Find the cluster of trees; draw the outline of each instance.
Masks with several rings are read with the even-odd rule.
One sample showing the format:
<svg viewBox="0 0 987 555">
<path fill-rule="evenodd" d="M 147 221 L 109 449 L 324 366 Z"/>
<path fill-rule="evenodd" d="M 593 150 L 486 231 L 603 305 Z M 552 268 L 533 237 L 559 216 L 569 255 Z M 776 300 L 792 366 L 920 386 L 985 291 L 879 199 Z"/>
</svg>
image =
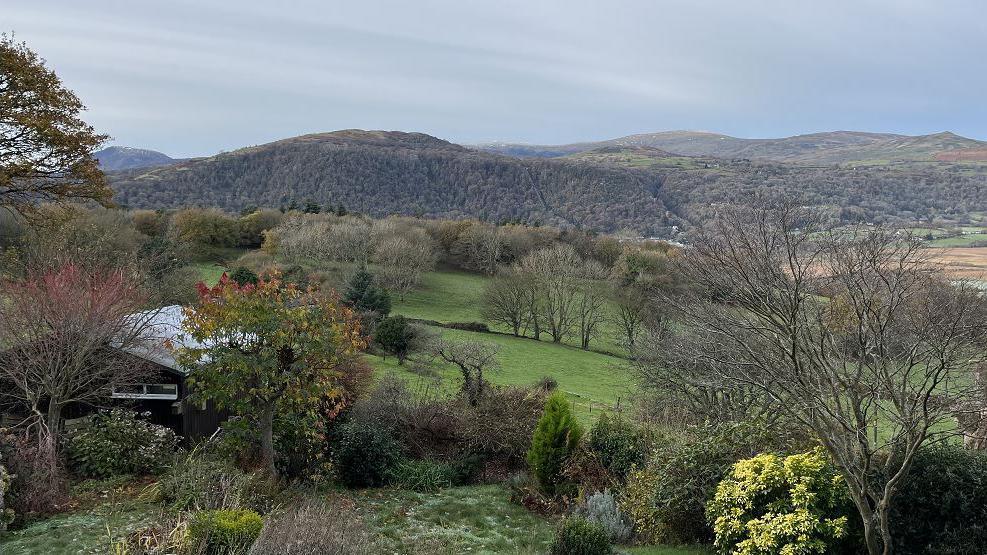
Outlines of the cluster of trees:
<svg viewBox="0 0 987 555">
<path fill-rule="evenodd" d="M 318 263 L 337 262 L 365 266 L 372 263 L 377 269 L 377 279 L 385 287 L 403 296 L 419 284 L 424 273 L 434 268 L 437 254 L 434 242 L 423 227 L 412 219 L 392 218 L 376 220 L 354 215 L 342 216 L 323 214 L 304 214 L 292 213 L 277 227 L 265 233 L 264 249 L 290 259 L 302 259 Z"/>
<path fill-rule="evenodd" d="M 488 321 L 505 326 L 515 335 L 540 339 L 545 333 L 556 343 L 574 337 L 583 349 L 588 349 L 592 339 L 599 337 L 607 322 L 618 334 L 617 339 L 633 351 L 635 343 L 645 324 L 655 322 L 661 316 L 657 305 L 651 301 L 649 292 L 660 284 L 673 288 L 664 271 L 673 250 L 664 245 L 625 245 L 610 267 L 595 259 L 582 257 L 570 243 L 557 243 L 531 252 L 511 265 L 502 267 L 487 287 L 483 297 L 483 315 Z"/>
</svg>

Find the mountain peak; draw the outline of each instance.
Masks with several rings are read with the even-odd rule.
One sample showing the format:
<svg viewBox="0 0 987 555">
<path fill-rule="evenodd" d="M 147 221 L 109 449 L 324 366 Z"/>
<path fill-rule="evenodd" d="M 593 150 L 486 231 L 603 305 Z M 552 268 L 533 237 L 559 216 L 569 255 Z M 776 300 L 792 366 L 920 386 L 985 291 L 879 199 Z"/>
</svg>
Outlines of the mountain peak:
<svg viewBox="0 0 987 555">
<path fill-rule="evenodd" d="M 162 153 L 152 150 L 127 146 L 110 146 L 94 153 L 95 157 L 104 171 L 113 171 L 170 165 L 178 161 Z"/>
</svg>

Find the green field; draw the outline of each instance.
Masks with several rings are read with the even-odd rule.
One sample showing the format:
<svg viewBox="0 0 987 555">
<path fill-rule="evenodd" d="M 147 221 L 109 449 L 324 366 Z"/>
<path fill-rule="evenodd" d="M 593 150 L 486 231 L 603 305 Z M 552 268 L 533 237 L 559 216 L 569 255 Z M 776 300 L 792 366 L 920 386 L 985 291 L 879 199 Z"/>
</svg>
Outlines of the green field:
<svg viewBox="0 0 987 555">
<path fill-rule="evenodd" d="M 226 270 L 225 266 L 212 262 L 198 262 L 191 265 L 198 273 L 200 278 L 206 285 L 213 286 L 218 282 L 221 276 Z"/>
<path fill-rule="evenodd" d="M 511 331 L 505 327 L 493 325 L 485 321 L 482 315 L 482 299 L 484 287 L 493 278 L 464 272 L 436 271 L 425 274 L 421 285 L 415 290 L 407 294 L 404 299 L 394 299 L 391 312 L 413 318 L 431 320 L 444 323 L 459 322 L 486 322 L 495 331 L 506 333 Z M 609 354 L 625 355 L 625 349 L 617 343 L 615 331 L 609 322 L 604 322 L 600 327 L 600 334 L 590 342 L 590 349 Z M 568 339 L 567 344 L 578 345 L 576 339 Z M 605 310 L 612 311 L 612 307 L 608 306 Z"/>
<path fill-rule="evenodd" d="M 963 235 L 941 238 L 930 241 L 926 244 L 933 247 L 968 247 L 976 243 L 987 243 L 987 232 L 979 232 L 977 233 L 970 233 Z"/>
<path fill-rule="evenodd" d="M 497 334 L 485 334 L 456 330 L 440 329 L 442 336 L 449 339 L 482 341 L 496 344 L 499 348 L 498 357 L 499 367 L 485 375 L 492 383 L 508 385 L 530 385 L 547 376 L 555 378 L 559 388 L 568 395 L 581 419 L 588 421 L 602 410 L 614 410 L 619 403 L 624 404 L 635 388 L 632 372 L 626 360 L 615 357 L 558 344 Z M 392 371 L 407 379 L 417 379 L 418 375 L 411 372 L 412 362 L 400 367 L 394 358 L 382 359 L 376 356 L 367 357 L 378 370 Z M 439 375 L 439 390 L 448 392 L 460 387 L 459 371 L 452 365 L 442 365 Z"/>
<path fill-rule="evenodd" d="M 567 393 L 581 419 L 588 421 L 602 410 L 611 410 L 623 405 L 636 388 L 632 371 L 626 359 L 606 353 L 620 353 L 622 349 L 615 344 L 611 330 L 604 327 L 600 339 L 592 341 L 589 351 L 567 344 L 554 344 L 544 336 L 542 341 L 499 333 L 481 333 L 434 327 L 430 329 L 448 339 L 481 341 L 497 344 L 499 367 L 486 376 L 492 383 L 507 385 L 530 385 L 549 375 L 557 381 L 561 390 Z M 462 272 L 438 271 L 427 273 L 421 286 L 401 299 L 394 299 L 392 313 L 412 318 L 443 322 L 482 322 L 481 301 L 484 286 L 490 278 Z M 368 355 L 368 359 L 375 368 L 385 371 L 393 371 L 403 378 L 417 379 L 418 375 L 408 370 L 414 365 L 398 366 L 396 359 Z M 439 368 L 439 390 L 452 393 L 460 385 L 459 371 L 451 364 Z M 224 269 L 218 264 L 202 263 L 196 266 L 205 283 L 215 283 Z M 494 326 L 495 331 L 507 332 Z"/>
</svg>

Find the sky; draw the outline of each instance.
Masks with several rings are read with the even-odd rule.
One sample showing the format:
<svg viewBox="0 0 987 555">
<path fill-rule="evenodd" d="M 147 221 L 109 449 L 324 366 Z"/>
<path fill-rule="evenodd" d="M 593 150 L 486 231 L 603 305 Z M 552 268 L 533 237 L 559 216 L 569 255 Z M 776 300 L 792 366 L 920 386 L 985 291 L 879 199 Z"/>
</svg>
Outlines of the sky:
<svg viewBox="0 0 987 555">
<path fill-rule="evenodd" d="M 776 137 L 830 130 L 853 130 L 921 134 L 947 130 L 987 140 L 987 3 L 982 0 L 598 0 L 490 0 L 298 1 L 2 0 L 0 31 L 10 32 L 38 52 L 89 108 L 84 117 L 115 144 L 155 149 L 178 157 L 205 155 L 307 133 L 351 128 L 420 131 L 463 144 L 497 141 L 555 144 L 612 138 L 635 133 L 682 129 L 715 131 L 742 137 Z"/>
</svg>

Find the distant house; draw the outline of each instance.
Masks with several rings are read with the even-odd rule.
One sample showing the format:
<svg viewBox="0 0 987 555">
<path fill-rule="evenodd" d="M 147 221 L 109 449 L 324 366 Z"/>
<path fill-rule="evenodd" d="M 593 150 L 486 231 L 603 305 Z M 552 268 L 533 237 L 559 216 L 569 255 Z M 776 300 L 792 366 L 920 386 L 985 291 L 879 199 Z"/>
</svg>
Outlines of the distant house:
<svg viewBox="0 0 987 555">
<path fill-rule="evenodd" d="M 193 347 L 200 344 L 181 338 L 184 314 L 181 306 L 174 305 L 159 309 L 148 323 L 149 331 L 147 340 L 138 345 L 120 349 L 121 356 L 135 357 L 144 363 L 149 363 L 153 369 L 147 375 L 156 377 L 152 381 L 112 392 L 112 398 L 132 405 L 136 410 L 149 413 L 152 422 L 170 427 L 177 433 L 189 439 L 196 439 L 210 436 L 229 415 L 224 411 L 218 410 L 212 402 L 193 402 L 189 396 L 190 392 L 187 383 L 189 371 L 181 367 L 174 358 L 174 349 L 183 346 Z"/>
</svg>

